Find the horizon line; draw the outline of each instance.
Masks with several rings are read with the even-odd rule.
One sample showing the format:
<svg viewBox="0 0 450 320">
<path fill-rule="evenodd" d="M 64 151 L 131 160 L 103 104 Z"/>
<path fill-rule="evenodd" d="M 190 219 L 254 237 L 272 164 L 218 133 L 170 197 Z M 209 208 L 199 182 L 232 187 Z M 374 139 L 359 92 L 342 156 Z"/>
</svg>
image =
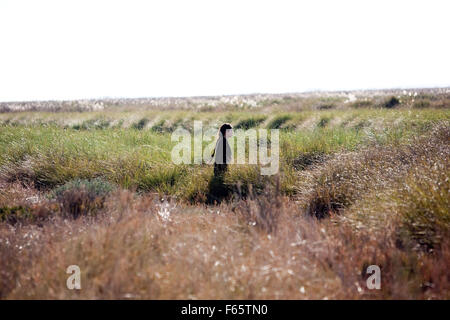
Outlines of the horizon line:
<svg viewBox="0 0 450 320">
<path fill-rule="evenodd" d="M 306 94 L 325 93 L 323 94 L 332 93 L 349 93 L 364 92 L 387 91 L 410 90 L 422 90 L 445 89 L 450 89 L 450 85 L 445 85 L 443 86 L 425 86 L 419 87 L 415 86 L 395 87 L 371 88 L 340 89 L 309 89 L 302 91 L 271 92 L 238 93 L 207 95 L 194 95 L 150 96 L 104 96 L 61 99 L 38 99 L 12 100 L 6 101 L 0 100 L 0 104 L 9 103 L 19 103 L 42 102 L 60 102 L 85 101 L 120 100 L 128 100 L 175 99 L 204 98 L 212 98 L 236 96 L 240 96 L 244 97 L 247 96 L 270 95 L 293 95 Z"/>
</svg>

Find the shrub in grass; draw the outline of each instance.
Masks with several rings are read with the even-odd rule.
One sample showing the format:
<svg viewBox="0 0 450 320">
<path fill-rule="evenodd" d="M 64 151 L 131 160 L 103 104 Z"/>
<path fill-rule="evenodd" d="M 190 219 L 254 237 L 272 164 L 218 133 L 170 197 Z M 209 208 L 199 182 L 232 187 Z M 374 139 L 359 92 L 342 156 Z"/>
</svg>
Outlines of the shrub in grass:
<svg viewBox="0 0 450 320">
<path fill-rule="evenodd" d="M 240 197 L 245 198 L 249 195 L 250 189 L 254 194 L 258 194 L 262 193 L 266 186 L 272 182 L 268 176 L 262 176 L 260 173 L 260 167 L 256 165 L 231 165 L 227 173 L 224 178 L 224 183 L 230 187 L 230 193 L 236 194 Z"/>
<path fill-rule="evenodd" d="M 440 244 L 443 238 L 450 235 L 450 170 L 448 161 L 442 158 L 438 158 L 418 165 L 409 174 L 404 181 L 402 187 L 397 188 L 394 197 L 397 203 L 396 207 L 403 221 L 403 233 L 427 249 L 434 248 Z"/>
<path fill-rule="evenodd" d="M 302 187 L 308 190 L 306 200 L 307 205 L 306 212 L 315 217 L 321 219 L 329 216 L 330 214 L 339 212 L 353 203 L 358 199 L 367 191 L 377 187 L 377 183 L 389 177 L 382 174 L 389 168 L 393 169 L 399 159 L 396 159 L 395 154 L 390 153 L 380 148 L 374 148 L 355 153 L 338 155 L 334 158 L 328 161 L 322 166 L 310 172 L 305 172 L 302 181 L 306 185 Z M 397 168 L 397 171 L 391 171 L 392 177 L 401 168 Z"/>
<path fill-rule="evenodd" d="M 354 127 L 354 129 L 359 130 L 364 129 L 362 128 L 368 127 L 370 126 L 370 122 L 368 120 L 364 119 L 362 120 L 360 120 Z"/>
<path fill-rule="evenodd" d="M 327 156 L 324 152 L 318 151 L 314 151 L 310 152 L 302 153 L 295 158 L 294 158 L 292 162 L 292 166 L 297 170 L 303 170 L 315 164 L 318 164 L 324 162 L 327 157 Z"/>
<path fill-rule="evenodd" d="M 431 102 L 429 100 L 421 99 L 419 100 L 414 102 L 413 107 L 418 109 L 427 108 L 431 106 Z"/>
<path fill-rule="evenodd" d="M 160 133 L 165 131 L 165 126 L 164 128 L 165 120 L 166 119 L 163 119 L 159 121 L 154 125 L 152 126 L 151 130 L 155 132 L 160 132 Z"/>
<path fill-rule="evenodd" d="M 26 208 L 22 206 L 14 206 L 12 207 L 6 206 L 2 207 L 0 207 L 0 222 L 6 222 L 12 224 L 14 224 L 21 221 L 32 220 L 33 220 L 33 215 L 30 210 L 29 208 Z"/>
<path fill-rule="evenodd" d="M 116 129 L 122 128 L 124 121 L 125 120 L 121 119 L 120 120 L 114 123 L 111 127 L 111 128 Z"/>
<path fill-rule="evenodd" d="M 328 161 L 318 168 L 308 172 L 300 172 L 301 191 L 306 190 L 306 200 L 307 206 L 306 211 L 310 214 L 319 218 L 327 217 L 330 213 L 337 213 L 353 204 L 367 193 L 385 189 L 395 186 L 398 181 L 402 181 L 409 170 L 419 161 L 427 162 L 432 160 L 434 155 L 440 155 L 443 159 L 448 159 L 450 151 L 448 143 L 450 139 L 448 128 L 444 125 L 434 129 L 429 137 L 416 138 L 408 144 L 402 145 L 391 144 L 382 146 L 371 146 L 349 154 L 341 154 Z M 424 197 L 429 196 L 424 193 Z M 448 169 L 443 171 L 447 173 Z"/>
<path fill-rule="evenodd" d="M 420 248 L 427 251 L 441 249 L 445 239 L 450 237 L 450 214 L 448 209 L 450 205 L 450 197 L 448 197 L 450 186 L 449 164 L 445 158 L 441 158 L 435 153 L 429 157 L 412 163 L 411 168 L 399 179 L 390 183 L 384 180 L 385 188 L 375 188 L 360 195 L 362 199 L 356 202 L 344 211 L 345 220 L 359 230 L 366 230 L 373 235 L 377 234 L 382 237 L 386 237 L 387 233 L 392 235 L 397 247 L 404 250 Z M 447 148 L 447 152 L 442 152 L 448 157 L 449 153 Z"/>
<path fill-rule="evenodd" d="M 388 109 L 396 107 L 400 102 L 398 98 L 394 96 L 393 96 L 389 98 L 381 105 L 385 108 L 389 108 Z"/>
<path fill-rule="evenodd" d="M 174 193 L 174 187 L 178 185 L 185 176 L 186 174 L 186 170 L 184 166 L 161 166 L 157 167 L 151 168 L 141 177 L 139 177 L 137 182 L 138 190 L 145 191 L 156 191 L 162 193 Z"/>
<path fill-rule="evenodd" d="M 242 129 L 246 130 L 251 128 L 259 126 L 261 123 L 265 121 L 265 117 L 259 118 L 255 118 L 254 117 L 250 118 L 241 120 L 236 124 L 235 128 L 238 129 Z"/>
<path fill-rule="evenodd" d="M 99 178 L 96 178 L 91 180 L 85 179 L 75 179 L 68 182 L 61 186 L 56 188 L 51 192 L 50 197 L 55 199 L 60 204 L 62 217 L 78 218 L 80 216 L 85 216 L 95 214 L 97 210 L 102 208 L 107 195 L 115 189 L 115 186 L 104 180 Z"/>
<path fill-rule="evenodd" d="M 283 115 L 277 116 L 270 121 L 267 127 L 269 129 L 279 129 L 288 121 L 292 119 L 292 116 L 287 114 L 285 115 Z"/>
<path fill-rule="evenodd" d="M 166 132 L 170 132 L 171 133 L 177 129 L 177 128 L 181 127 L 185 129 L 186 129 L 184 123 L 183 124 L 183 119 L 177 119 L 177 120 L 167 123 L 165 128 L 164 128 Z M 189 130 L 188 128 L 187 130 Z"/>
<path fill-rule="evenodd" d="M 84 129 L 83 124 L 83 123 L 79 124 L 76 124 L 71 127 L 76 130 L 80 130 Z"/>
<path fill-rule="evenodd" d="M 56 188 L 51 192 L 51 198 L 57 198 L 64 194 L 65 191 L 70 190 L 75 190 L 84 188 L 85 189 L 94 196 L 105 196 L 117 188 L 112 184 L 105 180 L 100 178 L 96 178 L 92 179 L 76 179 L 69 181 L 63 185 Z"/>
<path fill-rule="evenodd" d="M 179 198 L 187 201 L 191 203 L 204 203 L 208 202 L 208 193 L 209 193 L 213 176 L 212 168 L 202 168 L 194 171 L 193 173 L 189 174 L 189 178 L 185 180 L 181 186 L 176 190 L 176 194 Z"/>
<path fill-rule="evenodd" d="M 330 117 L 322 117 L 317 124 L 318 127 L 322 128 L 326 126 L 330 121 Z"/>
<path fill-rule="evenodd" d="M 319 110 L 327 110 L 332 109 L 336 107 L 336 105 L 331 103 L 324 103 L 326 104 L 321 104 L 316 108 Z"/>
<path fill-rule="evenodd" d="M 108 120 L 102 119 L 91 119 L 89 120 L 84 121 L 80 124 L 76 124 L 72 126 L 73 129 L 78 130 L 90 130 L 101 129 L 99 130 L 105 129 L 109 127 L 110 123 Z"/>
<path fill-rule="evenodd" d="M 142 119 L 132 125 L 131 127 L 135 129 L 140 130 L 144 129 L 147 124 L 150 121 L 146 118 L 142 118 Z"/>
</svg>

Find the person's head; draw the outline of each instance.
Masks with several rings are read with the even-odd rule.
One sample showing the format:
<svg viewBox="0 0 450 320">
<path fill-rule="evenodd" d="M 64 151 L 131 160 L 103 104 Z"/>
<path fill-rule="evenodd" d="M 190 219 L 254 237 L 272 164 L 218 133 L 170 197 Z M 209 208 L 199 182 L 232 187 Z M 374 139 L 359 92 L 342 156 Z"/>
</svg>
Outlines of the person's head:
<svg viewBox="0 0 450 320">
<path fill-rule="evenodd" d="M 233 129 L 231 125 L 232 124 L 226 123 L 220 127 L 219 132 L 223 137 L 227 138 L 231 137 L 233 133 L 232 130 Z"/>
</svg>

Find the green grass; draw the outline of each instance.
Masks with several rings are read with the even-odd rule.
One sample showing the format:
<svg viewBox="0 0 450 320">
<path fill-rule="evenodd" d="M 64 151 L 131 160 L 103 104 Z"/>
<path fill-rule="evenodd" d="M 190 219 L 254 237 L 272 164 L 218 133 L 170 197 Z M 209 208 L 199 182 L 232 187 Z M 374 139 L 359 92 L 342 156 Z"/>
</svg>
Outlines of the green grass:
<svg viewBox="0 0 450 320">
<path fill-rule="evenodd" d="M 151 129 L 143 129 L 152 118 L 151 113 L 142 115 L 129 129 L 110 125 L 120 117 L 122 113 L 106 112 L 100 115 L 93 113 L 88 120 L 83 112 L 77 115 L 83 119 L 80 127 L 66 127 L 63 122 L 69 115 L 41 113 L 23 113 L 19 119 L 18 115 L 9 115 L 14 121 L 0 127 L 0 176 L 10 181 L 16 180 L 27 181 L 44 190 L 53 188 L 74 179 L 90 179 L 101 177 L 124 188 L 134 189 L 144 192 L 157 192 L 176 196 L 188 200 L 204 198 L 205 187 L 211 180 L 212 167 L 208 165 L 193 165 L 175 166 L 171 160 L 171 150 L 175 143 L 170 141 L 170 132 L 165 125 L 179 124 L 189 128 L 192 119 L 205 120 L 204 129 L 221 121 L 214 120 L 211 112 L 199 113 L 173 111 L 161 114 Z M 449 112 L 423 109 L 407 111 L 376 109 L 310 111 L 299 113 L 276 114 L 268 118 L 267 128 L 288 127 L 281 132 L 280 141 L 282 191 L 292 194 L 295 171 L 304 169 L 325 156 L 344 151 L 351 151 L 369 144 L 400 144 L 414 134 L 426 131 L 432 124 L 449 118 Z M 261 186 L 252 172 L 258 172 L 257 166 L 233 166 L 227 178 L 231 190 L 236 191 L 236 184 Z M 220 118 L 237 122 L 239 127 L 264 127 L 265 116 L 231 113 L 221 114 Z M 195 180 L 198 186 L 193 187 L 191 180 L 202 171 L 201 179 L 206 181 Z M 295 124 L 301 125 L 311 121 L 311 126 L 293 130 Z M 36 122 L 38 117 L 47 119 L 42 121 Z M 26 122 L 30 118 L 35 120 Z"/>
<path fill-rule="evenodd" d="M 292 119 L 292 116 L 288 114 L 283 114 L 285 115 L 280 115 L 275 117 L 271 120 L 267 126 L 268 129 L 279 129 L 288 121 Z"/>
<path fill-rule="evenodd" d="M 236 129 L 242 129 L 246 130 L 251 128 L 258 127 L 261 123 L 265 121 L 266 117 L 262 116 L 263 117 L 253 117 L 244 119 L 239 121 L 234 127 Z"/>
</svg>

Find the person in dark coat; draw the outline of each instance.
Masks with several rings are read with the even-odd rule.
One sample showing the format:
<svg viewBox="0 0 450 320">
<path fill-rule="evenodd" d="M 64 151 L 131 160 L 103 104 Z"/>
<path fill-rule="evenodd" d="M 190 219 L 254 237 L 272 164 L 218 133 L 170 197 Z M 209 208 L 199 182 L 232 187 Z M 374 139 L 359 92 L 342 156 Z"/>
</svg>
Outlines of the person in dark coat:
<svg viewBox="0 0 450 320">
<path fill-rule="evenodd" d="M 231 148 L 227 140 L 232 137 L 233 133 L 231 124 L 225 123 L 220 127 L 216 144 L 215 148 L 212 155 L 214 159 L 214 176 L 216 177 L 223 176 L 227 170 L 227 166 L 231 161 L 232 154 L 231 152 Z"/>
</svg>

